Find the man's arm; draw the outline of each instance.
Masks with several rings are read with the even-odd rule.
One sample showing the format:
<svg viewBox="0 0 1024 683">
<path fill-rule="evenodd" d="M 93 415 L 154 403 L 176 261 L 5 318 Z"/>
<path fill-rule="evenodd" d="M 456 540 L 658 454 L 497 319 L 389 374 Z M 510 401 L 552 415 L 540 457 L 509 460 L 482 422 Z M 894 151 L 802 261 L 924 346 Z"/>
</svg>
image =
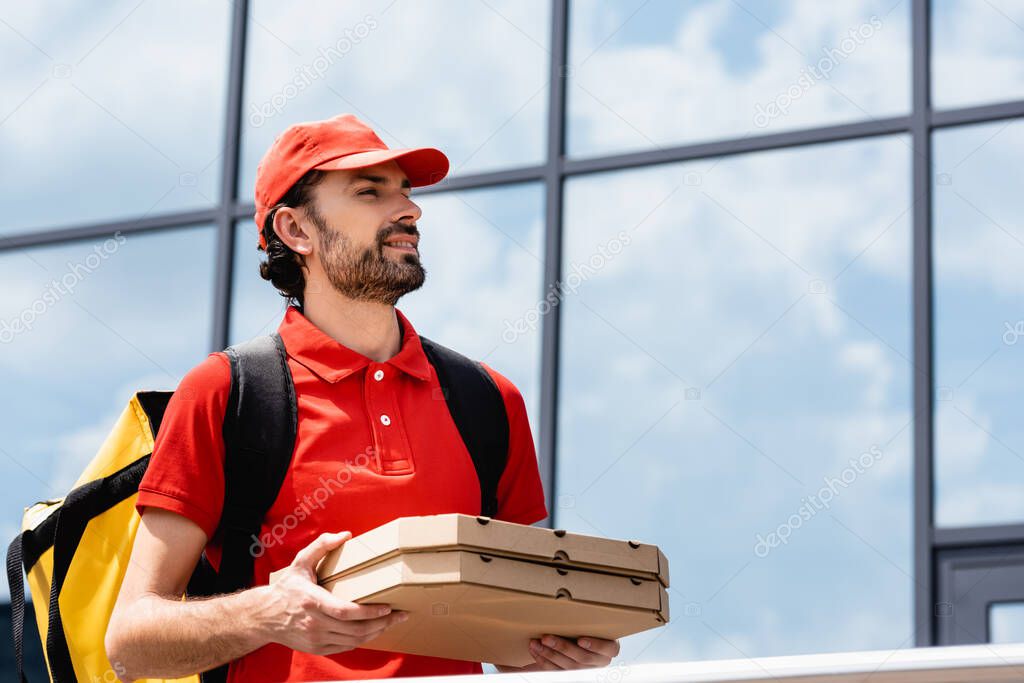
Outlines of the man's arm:
<svg viewBox="0 0 1024 683">
<path fill-rule="evenodd" d="M 127 682 L 140 678 L 177 678 L 214 668 L 272 642 L 305 652 L 322 655 L 348 651 L 376 637 L 386 628 L 405 619 L 406 615 L 379 604 L 361 605 L 341 600 L 316 584 L 315 566 L 331 550 L 340 546 L 352 535 L 348 532 L 324 534 L 298 553 L 285 574 L 272 585 L 256 587 L 231 594 L 198 599 L 181 599 L 207 540 L 205 532 L 189 518 L 157 508 L 146 508 L 135 540 L 133 551 L 104 640 L 108 658 L 119 677 Z"/>
</svg>

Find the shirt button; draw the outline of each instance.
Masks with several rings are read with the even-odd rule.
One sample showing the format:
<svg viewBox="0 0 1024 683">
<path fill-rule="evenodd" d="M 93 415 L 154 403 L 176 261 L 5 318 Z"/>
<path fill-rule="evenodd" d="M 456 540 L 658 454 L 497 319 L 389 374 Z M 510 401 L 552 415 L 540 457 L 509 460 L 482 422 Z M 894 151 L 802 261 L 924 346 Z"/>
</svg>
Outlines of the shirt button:
<svg viewBox="0 0 1024 683">
<path fill-rule="evenodd" d="M 384 414 L 380 416 L 380 420 L 382 424 L 386 426 L 391 424 L 391 419 L 388 415 Z"/>
<path fill-rule="evenodd" d="M 379 369 L 374 372 L 373 377 L 374 379 L 378 381 L 382 380 L 384 376 L 384 372 Z"/>
</svg>

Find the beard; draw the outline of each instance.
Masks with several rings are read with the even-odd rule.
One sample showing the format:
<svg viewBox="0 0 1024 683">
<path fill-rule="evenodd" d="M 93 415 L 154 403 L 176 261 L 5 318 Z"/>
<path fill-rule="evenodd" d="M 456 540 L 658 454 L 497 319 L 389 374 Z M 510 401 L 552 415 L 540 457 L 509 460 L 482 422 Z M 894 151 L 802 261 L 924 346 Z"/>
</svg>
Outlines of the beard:
<svg viewBox="0 0 1024 683">
<path fill-rule="evenodd" d="M 422 287 L 427 273 L 416 254 L 402 254 L 399 262 L 384 255 L 384 240 L 395 234 L 412 235 L 417 233 L 417 228 L 398 224 L 380 230 L 372 246 L 360 248 L 341 232 L 332 229 L 318 212 L 310 212 L 310 218 L 318 229 L 321 249 L 320 260 L 327 279 L 338 292 L 354 300 L 369 301 L 394 306 L 403 295 Z"/>
</svg>

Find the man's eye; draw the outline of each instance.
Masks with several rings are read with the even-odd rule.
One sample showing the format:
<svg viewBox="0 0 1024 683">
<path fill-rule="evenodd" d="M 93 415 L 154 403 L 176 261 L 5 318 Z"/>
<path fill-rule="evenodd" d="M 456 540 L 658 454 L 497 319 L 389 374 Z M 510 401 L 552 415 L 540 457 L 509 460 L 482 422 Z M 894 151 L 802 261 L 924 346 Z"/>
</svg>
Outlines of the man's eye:
<svg viewBox="0 0 1024 683">
<path fill-rule="evenodd" d="M 367 189 L 360 192 L 358 193 L 361 194 L 372 193 L 373 195 L 377 195 L 377 190 L 372 188 L 368 189 Z"/>
</svg>

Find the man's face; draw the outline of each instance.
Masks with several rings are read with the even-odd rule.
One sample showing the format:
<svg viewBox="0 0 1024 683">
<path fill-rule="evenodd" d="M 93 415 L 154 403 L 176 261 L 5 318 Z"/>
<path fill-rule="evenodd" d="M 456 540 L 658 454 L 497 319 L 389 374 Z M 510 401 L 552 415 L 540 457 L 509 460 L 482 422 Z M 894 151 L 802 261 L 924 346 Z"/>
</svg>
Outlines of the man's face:
<svg viewBox="0 0 1024 683">
<path fill-rule="evenodd" d="M 418 247 L 419 235 L 416 223 L 422 212 L 409 198 L 411 190 L 408 179 L 396 162 L 391 162 L 361 169 L 330 171 L 313 190 L 314 201 L 307 214 L 316 227 L 318 247 L 316 251 L 325 276 L 337 291 L 353 299 L 378 302 L 393 305 L 405 294 L 419 288 L 425 281 L 426 272 L 420 262 Z"/>
</svg>

